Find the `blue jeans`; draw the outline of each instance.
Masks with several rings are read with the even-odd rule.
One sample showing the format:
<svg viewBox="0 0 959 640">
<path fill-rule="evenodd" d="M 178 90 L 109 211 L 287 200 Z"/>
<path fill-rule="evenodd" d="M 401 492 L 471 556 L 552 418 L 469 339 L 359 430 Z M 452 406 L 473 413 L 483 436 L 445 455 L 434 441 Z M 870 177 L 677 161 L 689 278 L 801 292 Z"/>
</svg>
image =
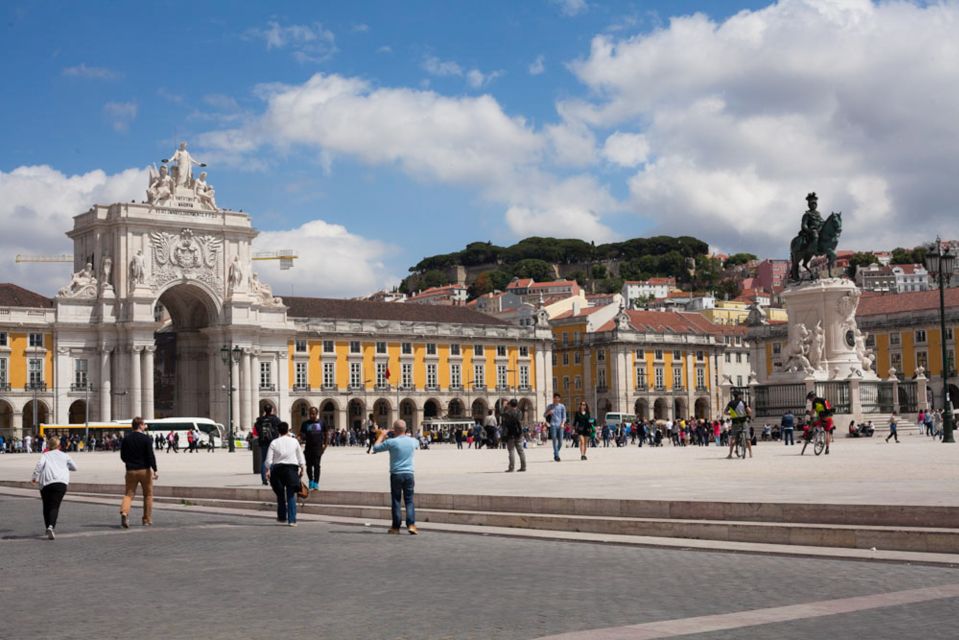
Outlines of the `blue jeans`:
<svg viewBox="0 0 959 640">
<path fill-rule="evenodd" d="M 296 523 L 296 498 L 300 483 L 297 465 L 280 464 L 272 466 L 270 470 L 271 476 L 270 483 L 277 497 L 277 520 L 292 523 Z"/>
<path fill-rule="evenodd" d="M 261 467 L 260 469 L 261 481 L 263 484 L 267 484 L 266 473 L 267 469 L 265 461 L 266 461 L 267 455 L 269 449 L 269 445 L 263 446 L 265 445 L 256 445 L 259 446 L 261 455 Z"/>
<path fill-rule="evenodd" d="M 783 429 L 783 435 L 784 445 L 794 445 L 794 429 Z"/>
<path fill-rule="evenodd" d="M 554 458 L 559 458 L 559 452 L 562 446 L 564 435 L 564 430 L 562 426 L 550 426 L 550 436 L 552 440 L 553 452 Z"/>
<path fill-rule="evenodd" d="M 414 477 L 412 473 L 390 474 L 391 502 L 392 524 L 392 529 L 399 529 L 401 524 L 401 496 L 405 503 L 407 527 L 415 524 L 414 491 Z"/>
</svg>

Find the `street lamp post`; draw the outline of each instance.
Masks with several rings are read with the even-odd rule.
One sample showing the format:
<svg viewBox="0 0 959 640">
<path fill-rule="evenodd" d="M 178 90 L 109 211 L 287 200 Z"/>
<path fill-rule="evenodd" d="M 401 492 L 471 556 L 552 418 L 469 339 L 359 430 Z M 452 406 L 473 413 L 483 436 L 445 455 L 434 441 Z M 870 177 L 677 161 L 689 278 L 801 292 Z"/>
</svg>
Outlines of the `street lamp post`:
<svg viewBox="0 0 959 640">
<path fill-rule="evenodd" d="M 228 451 L 232 453 L 235 452 L 234 430 L 234 419 L 232 405 L 232 401 L 234 389 L 233 372 L 233 365 L 240 361 L 242 354 L 242 349 L 238 346 L 230 347 L 225 345 L 220 349 L 222 361 L 228 366 L 228 439 Z"/>
<path fill-rule="evenodd" d="M 951 401 L 949 397 L 948 379 L 950 364 L 948 360 L 946 333 L 944 292 L 955 267 L 955 255 L 951 252 L 950 247 L 942 242 L 938 235 L 936 241 L 929 249 L 925 259 L 927 271 L 931 274 L 935 274 L 938 283 L 940 303 L 940 326 L 942 366 L 943 400 L 943 443 L 954 443 L 954 416 Z"/>
<path fill-rule="evenodd" d="M 84 385 L 85 398 L 84 402 L 85 414 L 85 443 L 89 443 L 89 393 L 95 390 L 88 380 Z"/>
</svg>

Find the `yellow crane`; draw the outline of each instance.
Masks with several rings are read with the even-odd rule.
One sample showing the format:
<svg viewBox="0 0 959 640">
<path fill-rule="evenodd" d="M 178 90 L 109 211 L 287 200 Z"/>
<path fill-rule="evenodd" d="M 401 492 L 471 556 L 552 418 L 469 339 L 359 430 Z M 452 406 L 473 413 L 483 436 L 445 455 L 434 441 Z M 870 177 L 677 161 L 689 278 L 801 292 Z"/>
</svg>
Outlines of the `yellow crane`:
<svg viewBox="0 0 959 640">
<path fill-rule="evenodd" d="M 74 259 L 73 255 L 67 254 L 63 254 L 55 256 L 38 256 L 17 254 L 15 259 L 16 263 L 72 263 Z"/>
<path fill-rule="evenodd" d="M 258 261 L 275 260 L 279 260 L 281 270 L 289 270 L 293 265 L 293 261 L 298 258 L 295 251 L 288 249 L 287 250 L 255 252 L 251 259 Z M 72 263 L 74 260 L 74 256 L 70 254 L 63 254 L 52 256 L 45 256 L 17 254 L 15 259 L 16 263 Z"/>
</svg>

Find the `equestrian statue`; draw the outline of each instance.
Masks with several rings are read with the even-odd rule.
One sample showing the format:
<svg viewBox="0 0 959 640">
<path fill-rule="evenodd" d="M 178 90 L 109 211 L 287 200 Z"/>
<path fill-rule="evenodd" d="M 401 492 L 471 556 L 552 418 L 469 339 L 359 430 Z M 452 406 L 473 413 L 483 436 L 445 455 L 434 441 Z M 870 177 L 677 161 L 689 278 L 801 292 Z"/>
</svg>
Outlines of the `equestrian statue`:
<svg viewBox="0 0 959 640">
<path fill-rule="evenodd" d="M 827 259 L 827 275 L 832 278 L 832 271 L 836 261 L 836 249 L 842 229 L 842 212 L 832 212 L 824 222 L 820 213 L 817 209 L 818 199 L 815 193 L 811 193 L 807 195 L 808 210 L 803 214 L 800 233 L 791 241 L 790 255 L 791 259 L 790 281 L 801 281 L 801 267 L 814 279 L 815 275 L 809 267 L 811 261 L 816 257 L 822 255 Z"/>
</svg>

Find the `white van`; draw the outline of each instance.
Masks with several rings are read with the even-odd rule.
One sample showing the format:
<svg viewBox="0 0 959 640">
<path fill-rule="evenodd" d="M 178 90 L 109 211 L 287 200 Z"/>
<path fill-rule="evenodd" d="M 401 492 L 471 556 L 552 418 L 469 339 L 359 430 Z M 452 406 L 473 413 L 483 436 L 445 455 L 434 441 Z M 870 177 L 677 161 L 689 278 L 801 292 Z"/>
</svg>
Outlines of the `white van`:
<svg viewBox="0 0 959 640">
<path fill-rule="evenodd" d="M 197 439 L 200 447 L 205 449 L 212 433 L 215 438 L 216 447 L 227 447 L 226 434 L 224 426 L 208 418 L 194 417 L 172 417 L 170 418 L 147 419 L 148 434 L 153 437 L 158 433 L 165 437 L 172 431 L 179 434 L 179 445 L 182 449 L 187 447 L 188 440 L 187 433 L 195 430 L 198 434 Z M 130 424 L 131 420 L 118 421 L 126 425 Z"/>
<path fill-rule="evenodd" d="M 610 412 L 605 414 L 605 423 L 611 427 L 614 427 L 626 423 L 633 424 L 636 420 L 635 416 L 631 414 L 614 412 Z"/>
</svg>

